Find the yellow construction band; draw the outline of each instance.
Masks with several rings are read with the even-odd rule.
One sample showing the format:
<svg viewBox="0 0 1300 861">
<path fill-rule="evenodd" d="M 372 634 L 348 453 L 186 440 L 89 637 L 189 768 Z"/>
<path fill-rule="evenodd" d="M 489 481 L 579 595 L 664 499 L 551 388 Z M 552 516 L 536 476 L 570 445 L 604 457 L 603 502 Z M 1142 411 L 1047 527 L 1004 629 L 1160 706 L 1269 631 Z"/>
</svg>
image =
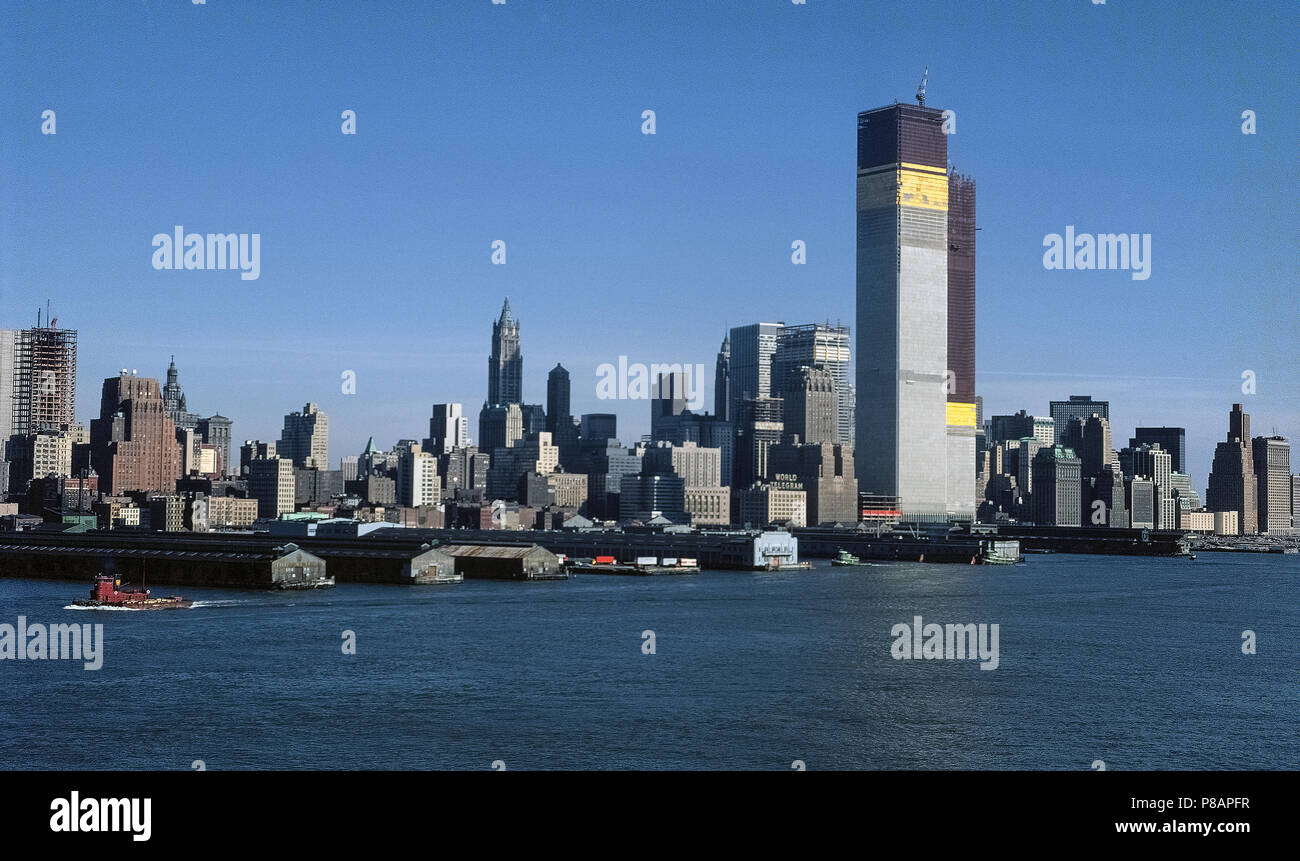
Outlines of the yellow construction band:
<svg viewBox="0 0 1300 861">
<path fill-rule="evenodd" d="M 898 205 L 922 208 L 946 212 L 948 208 L 948 179 L 946 173 L 935 173 L 928 169 L 922 171 L 909 168 L 900 168 L 898 172 L 898 189 L 896 201 Z"/>
<path fill-rule="evenodd" d="M 899 167 L 907 170 L 933 174 L 946 178 L 947 174 L 946 169 L 939 167 L 914 163 L 899 163 Z"/>
<path fill-rule="evenodd" d="M 946 422 L 948 426 L 976 427 L 976 405 L 949 401 L 946 405 Z"/>
</svg>

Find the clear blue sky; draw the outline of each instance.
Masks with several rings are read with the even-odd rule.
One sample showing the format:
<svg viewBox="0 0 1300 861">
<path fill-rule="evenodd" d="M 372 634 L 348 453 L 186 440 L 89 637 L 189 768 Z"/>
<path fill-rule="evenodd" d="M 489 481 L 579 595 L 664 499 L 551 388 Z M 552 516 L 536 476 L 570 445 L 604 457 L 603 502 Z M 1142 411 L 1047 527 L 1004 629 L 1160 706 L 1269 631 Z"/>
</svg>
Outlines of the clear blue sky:
<svg viewBox="0 0 1300 861">
<path fill-rule="evenodd" d="M 331 416 L 330 458 L 426 433 L 431 403 L 460 400 L 474 417 L 485 395 L 490 326 L 507 294 L 522 324 L 526 400 L 544 403 L 546 372 L 560 360 L 574 375 L 573 411 L 617 411 L 625 442 L 648 430 L 648 404 L 596 400 L 596 366 L 617 360 L 704 363 L 710 374 L 723 331 L 744 322 L 854 320 L 854 173 L 856 112 L 913 96 L 924 66 L 930 67 L 929 104 L 957 112 L 949 159 L 978 180 L 978 382 L 989 415 L 1023 408 L 1046 415 L 1048 400 L 1079 392 L 1110 399 L 1117 446 L 1137 423 L 1187 425 L 1192 475 L 1202 488 L 1231 403 L 1245 399 L 1256 429 L 1300 437 L 1297 301 L 1297 4 L 1290 2 L 1207 3 L 1067 0 L 1040 2 L 565 2 L 465 0 L 431 3 L 169 1 L 4 3 L 0 44 L 0 327 L 28 326 L 49 298 L 62 325 L 80 329 L 79 415 L 93 417 L 102 380 L 124 366 L 160 378 L 174 352 L 192 410 L 233 416 L 235 438 L 277 438 L 283 414 L 313 399 Z M 154 271 L 151 238 L 179 224 L 192 231 L 261 233 L 261 278 L 244 282 L 234 272 Z M 1045 271 L 1042 238 L 1070 224 L 1082 232 L 1152 233 L 1153 275 L 1136 282 L 1125 272 Z M 340 134 L 342 110 L 357 110 L 358 135 Z M 490 265 L 492 240 L 507 240 L 508 264 Z M 1258 135 L 1241 135 L 1242 110 L 1257 112 Z M 640 134 L 642 110 L 657 112 L 657 135 Z M 792 240 L 807 242 L 807 265 L 790 264 Z M 44 109 L 57 111 L 57 135 L 39 133 Z M 342 371 L 356 371 L 357 394 L 340 393 Z M 1242 371 L 1256 372 L 1257 394 L 1241 395 Z"/>
</svg>

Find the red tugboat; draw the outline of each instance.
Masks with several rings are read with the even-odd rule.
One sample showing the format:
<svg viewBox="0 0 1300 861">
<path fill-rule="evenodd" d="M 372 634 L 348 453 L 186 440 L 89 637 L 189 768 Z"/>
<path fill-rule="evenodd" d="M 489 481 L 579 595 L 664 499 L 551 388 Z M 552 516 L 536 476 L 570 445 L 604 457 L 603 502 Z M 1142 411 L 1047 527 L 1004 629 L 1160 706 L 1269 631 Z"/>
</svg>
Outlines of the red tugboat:
<svg viewBox="0 0 1300 861">
<path fill-rule="evenodd" d="M 75 602 L 75 606 L 86 607 L 104 607 L 143 610 L 182 608 L 190 608 L 193 602 L 178 596 L 152 598 L 150 590 L 137 587 L 123 587 L 120 580 L 109 574 L 99 574 L 95 578 L 91 591 L 91 600 Z"/>
</svg>

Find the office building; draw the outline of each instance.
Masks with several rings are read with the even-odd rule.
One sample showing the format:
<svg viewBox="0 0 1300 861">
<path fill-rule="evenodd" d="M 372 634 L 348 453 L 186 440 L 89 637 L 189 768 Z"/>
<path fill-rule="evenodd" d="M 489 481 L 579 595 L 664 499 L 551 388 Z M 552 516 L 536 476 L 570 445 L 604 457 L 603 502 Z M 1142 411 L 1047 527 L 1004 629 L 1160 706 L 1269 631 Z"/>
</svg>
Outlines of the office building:
<svg viewBox="0 0 1300 861">
<path fill-rule="evenodd" d="M 714 414 L 724 421 L 728 419 L 730 407 L 731 376 L 730 363 L 730 334 L 724 336 L 715 364 L 714 397 Z"/>
<path fill-rule="evenodd" d="M 1031 463 L 1032 483 L 1031 505 L 1034 523 L 1041 525 L 1077 527 L 1081 525 L 1082 508 L 1081 491 L 1081 462 L 1072 449 L 1059 445 L 1054 445 L 1037 451 Z"/>
<path fill-rule="evenodd" d="M 159 382 L 155 379 L 138 377 L 123 370 L 118 377 L 106 379 L 103 384 L 99 418 L 92 420 L 90 429 L 91 463 L 100 478 L 100 487 L 106 494 L 116 496 L 132 491 L 173 492 L 181 473 L 180 450 L 177 444 L 174 425 L 164 409 Z"/>
<path fill-rule="evenodd" d="M 619 518 L 621 485 L 623 477 L 640 473 L 646 448 L 642 447 L 630 449 L 623 446 L 615 438 L 609 438 L 598 448 L 589 449 L 585 459 L 585 467 L 588 478 L 588 515 L 596 519 L 615 520 Z"/>
<path fill-rule="evenodd" d="M 781 323 L 758 323 L 730 329 L 730 354 L 729 407 L 726 415 L 728 420 L 735 421 L 741 402 L 746 399 L 768 398 L 773 395 L 771 387 L 772 360 L 776 350 Z"/>
<path fill-rule="evenodd" d="M 650 399 L 651 413 L 650 421 L 651 429 L 650 437 L 652 441 L 664 439 L 672 419 L 686 412 L 689 398 L 686 372 L 678 370 L 667 373 L 662 373 L 654 380 Z"/>
<path fill-rule="evenodd" d="M 736 407 L 737 421 L 734 425 L 735 442 L 734 447 L 732 486 L 743 488 L 769 477 L 768 462 L 768 449 L 781 442 L 784 433 L 783 414 L 783 400 L 779 398 L 758 398 L 746 397 Z"/>
<path fill-rule="evenodd" d="M 635 520 L 644 523 L 657 517 L 661 517 L 675 524 L 688 524 L 690 518 L 685 508 L 685 483 L 679 476 L 669 473 L 642 473 L 622 476 L 620 483 L 618 519 L 625 522 Z"/>
<path fill-rule="evenodd" d="M 517 488 L 520 477 L 526 474 L 548 475 L 557 470 L 559 463 L 559 449 L 554 446 L 550 433 L 543 431 L 527 435 L 512 447 L 501 447 L 494 450 L 488 467 L 486 493 L 491 499 L 516 499 Z"/>
<path fill-rule="evenodd" d="M 1280 435 L 1255 437 L 1252 441 L 1253 469 L 1257 479 L 1257 531 L 1273 536 L 1290 534 L 1292 525 L 1292 479 L 1290 467 L 1290 446 L 1288 441 Z"/>
<path fill-rule="evenodd" d="M 603 445 L 606 440 L 617 439 L 617 415 L 607 413 L 588 413 L 580 416 L 580 436 L 583 441 L 594 441 Z"/>
<path fill-rule="evenodd" d="M 252 460 L 260 458 L 268 458 L 277 456 L 276 442 L 265 442 L 258 440 L 245 440 L 240 449 L 240 476 L 245 477 L 249 474 L 249 466 Z"/>
<path fill-rule="evenodd" d="M 429 428 L 429 437 L 423 441 L 423 449 L 436 457 L 445 454 L 456 448 L 462 448 L 469 445 L 468 422 L 462 411 L 462 403 L 433 404 Z"/>
<path fill-rule="evenodd" d="M 807 526 L 806 501 L 806 492 L 793 476 L 777 476 L 774 480 L 755 483 L 737 492 L 738 523 L 757 528 L 773 524 L 789 524 L 796 527 Z"/>
<path fill-rule="evenodd" d="M 1049 417 L 1028 415 L 1024 409 L 1013 415 L 1001 415 L 991 417 L 989 425 L 989 444 L 991 445 L 1010 440 L 1019 440 L 1026 437 L 1033 437 L 1042 445 L 1052 445 L 1056 440 L 1054 421 Z"/>
<path fill-rule="evenodd" d="M 437 505 L 441 498 L 441 483 L 437 468 L 438 462 L 434 454 L 423 450 L 419 444 L 412 444 L 400 453 L 396 481 L 397 503 L 403 506 L 410 507 Z"/>
<path fill-rule="evenodd" d="M 841 413 L 835 379 L 827 368 L 820 366 L 802 366 L 791 374 L 783 376 L 784 387 L 781 391 L 783 399 L 783 432 L 786 438 L 808 443 L 841 442 L 839 427 Z"/>
<path fill-rule="evenodd" d="M 232 465 L 230 460 L 232 420 L 219 414 L 199 419 L 197 423 L 197 429 L 202 443 L 212 446 L 215 450 L 217 460 L 214 471 L 223 476 L 232 473 Z"/>
<path fill-rule="evenodd" d="M 1129 448 L 1137 448 L 1144 444 L 1157 444 L 1171 454 L 1171 471 L 1188 474 L 1189 472 L 1186 454 L 1186 429 L 1179 427 L 1165 427 L 1138 427 L 1129 442 Z"/>
<path fill-rule="evenodd" d="M 579 435 L 579 429 L 572 416 L 570 403 L 571 391 L 570 373 L 558 363 L 549 373 L 547 381 L 547 400 L 545 416 L 545 429 L 552 434 L 552 438 L 560 453 L 560 463 L 567 468 L 576 466 Z"/>
<path fill-rule="evenodd" d="M 790 475 L 797 481 L 805 493 L 806 521 L 808 525 L 821 525 L 831 523 L 856 524 L 858 520 L 858 495 L 852 446 L 827 441 L 819 443 L 783 443 L 770 449 L 770 470 L 773 475 Z"/>
<path fill-rule="evenodd" d="M 1150 478 L 1133 478 L 1125 480 L 1126 496 L 1131 528 L 1151 529 L 1156 527 L 1159 512 L 1155 484 Z"/>
<path fill-rule="evenodd" d="M 280 439 L 277 444 L 277 456 L 288 459 L 297 467 L 321 469 L 328 469 L 328 416 L 319 410 L 316 403 L 307 403 L 301 412 L 296 411 L 286 415 Z"/>
<path fill-rule="evenodd" d="M 1213 512 L 1236 511 L 1241 534 L 1256 534 L 1259 528 L 1258 505 L 1258 484 L 1254 469 L 1254 457 L 1250 434 L 1250 416 L 1244 412 L 1242 404 L 1233 404 L 1229 417 L 1229 429 L 1226 440 L 1216 445 L 1206 496 L 1206 507 Z"/>
<path fill-rule="evenodd" d="M 1070 421 L 1076 418 L 1085 421 L 1094 414 L 1109 420 L 1109 401 L 1095 401 L 1090 395 L 1072 395 L 1065 401 L 1051 401 L 1049 407 L 1050 415 L 1054 422 L 1055 436 L 1054 442 L 1061 443 L 1068 428 Z"/>
<path fill-rule="evenodd" d="M 293 461 L 287 457 L 272 456 L 252 459 L 248 465 L 248 496 L 258 502 L 258 517 L 272 519 L 295 510 L 296 486 Z"/>
<path fill-rule="evenodd" d="M 493 405 L 522 404 L 522 360 L 519 322 L 514 316 L 506 298 L 498 320 L 493 323 L 491 351 L 489 361 L 488 394 L 487 403 Z M 487 446 L 480 435 L 480 445 Z"/>
<path fill-rule="evenodd" d="M 870 497 L 893 500 L 906 520 L 945 520 L 958 501 L 949 497 L 962 481 L 949 482 L 948 355 L 948 206 L 947 137 L 942 130 L 942 111 L 928 106 L 896 104 L 858 114 L 857 182 L 856 465 L 860 491 Z M 973 513 L 975 473 L 972 424 L 969 461 L 962 464 Z M 963 457 L 968 443 L 958 435 L 950 451 Z M 959 409 L 953 419 L 966 420 L 965 412 Z"/>
<path fill-rule="evenodd" d="M 478 436 L 481 450 L 494 453 L 498 449 L 512 447 L 525 437 L 524 415 L 520 404 L 516 403 L 506 404 L 485 404 L 480 412 Z"/>
<path fill-rule="evenodd" d="M 780 396 L 791 388 L 803 367 L 821 368 L 827 372 L 833 381 L 836 415 L 835 421 L 836 435 L 825 439 L 805 438 L 811 442 L 831 441 L 852 444 L 854 423 L 854 389 L 851 371 L 850 331 L 848 327 L 825 324 L 806 324 L 793 326 L 781 325 L 777 332 L 777 340 L 772 359 L 770 396 Z"/>
</svg>

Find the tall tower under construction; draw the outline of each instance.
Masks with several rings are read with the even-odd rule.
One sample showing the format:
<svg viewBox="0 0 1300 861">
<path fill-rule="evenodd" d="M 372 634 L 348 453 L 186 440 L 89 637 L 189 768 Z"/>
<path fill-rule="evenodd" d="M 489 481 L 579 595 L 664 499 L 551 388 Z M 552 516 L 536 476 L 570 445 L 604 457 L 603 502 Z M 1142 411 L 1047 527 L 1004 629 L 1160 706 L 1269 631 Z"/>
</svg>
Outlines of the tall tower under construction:
<svg viewBox="0 0 1300 861">
<path fill-rule="evenodd" d="M 12 331 L 3 341 L 4 346 L 12 350 L 12 357 L 1 365 L 10 365 L 12 369 L 9 384 L 11 402 L 0 406 L 10 411 L 9 433 L 25 435 L 75 422 L 77 346 L 77 330 L 57 329 L 57 319 L 51 318 L 42 324 L 39 310 L 36 328 Z"/>
<path fill-rule="evenodd" d="M 916 105 L 898 103 L 858 114 L 857 140 L 857 250 L 856 461 L 859 490 L 910 521 L 973 517 L 975 485 L 974 451 L 973 184 L 949 175 L 943 110 L 925 106 L 922 92 Z M 950 185 L 956 188 L 964 216 L 950 222 Z M 950 260 L 960 283 L 969 253 L 970 280 L 950 292 Z M 956 370 L 950 362 L 950 346 L 964 367 Z M 950 227 L 958 249 L 950 248 Z"/>
</svg>

